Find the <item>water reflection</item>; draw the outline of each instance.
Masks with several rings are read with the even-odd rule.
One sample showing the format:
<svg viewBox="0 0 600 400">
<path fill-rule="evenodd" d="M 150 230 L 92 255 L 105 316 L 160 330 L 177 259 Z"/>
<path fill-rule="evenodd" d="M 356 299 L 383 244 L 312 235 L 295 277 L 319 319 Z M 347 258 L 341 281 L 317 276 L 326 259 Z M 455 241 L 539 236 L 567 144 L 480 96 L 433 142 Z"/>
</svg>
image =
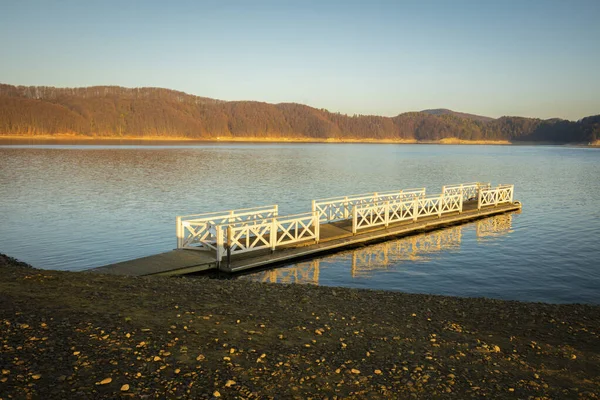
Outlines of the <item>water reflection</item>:
<svg viewBox="0 0 600 400">
<path fill-rule="evenodd" d="M 512 232 L 512 213 L 499 215 L 492 218 L 488 218 L 478 221 L 476 228 L 476 236 L 479 241 L 484 241 L 490 238 L 493 238 L 505 235 Z M 522 211 L 518 211 L 515 213 L 519 213 Z"/>
<path fill-rule="evenodd" d="M 246 278 L 255 281 L 275 283 L 288 283 L 311 284 L 318 285 L 319 281 L 320 263 L 320 259 L 316 259 L 309 261 L 296 264 L 292 266 L 261 271 L 255 274 L 247 275 L 241 278 Z"/>
<path fill-rule="evenodd" d="M 333 255 L 284 267 L 260 271 L 238 277 L 242 279 L 264 282 L 277 283 L 319 284 L 319 277 L 322 268 L 327 268 L 328 264 L 337 263 L 350 264 L 350 278 L 367 278 L 376 272 L 392 268 L 396 268 L 404 262 L 418 262 L 423 263 L 431 261 L 435 253 L 447 251 L 459 250 L 464 230 L 472 230 L 474 224 L 477 241 L 497 238 L 512 232 L 512 214 L 504 214 L 476 221 L 470 224 L 454 226 L 428 233 L 420 234 L 396 240 L 388 241 L 343 252 Z"/>
</svg>

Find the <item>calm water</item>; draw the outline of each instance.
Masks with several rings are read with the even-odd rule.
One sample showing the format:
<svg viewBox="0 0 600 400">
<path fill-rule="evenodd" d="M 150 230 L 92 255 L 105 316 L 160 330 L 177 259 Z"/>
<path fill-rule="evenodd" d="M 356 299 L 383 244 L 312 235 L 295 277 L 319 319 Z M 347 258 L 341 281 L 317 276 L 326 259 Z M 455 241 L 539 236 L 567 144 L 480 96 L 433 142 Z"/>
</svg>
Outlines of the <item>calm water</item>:
<svg viewBox="0 0 600 400">
<path fill-rule="evenodd" d="M 175 247 L 175 215 L 279 203 L 281 213 L 308 211 L 313 198 L 425 186 L 431 194 L 438 192 L 443 184 L 476 181 L 516 184 L 515 197 L 524 204 L 523 211 L 419 236 L 384 243 L 239 277 L 270 282 L 293 282 L 466 296 L 481 296 L 532 301 L 600 303 L 600 151 L 596 149 L 542 146 L 532 147 L 341 144 L 222 144 L 189 146 L 0 146 L 0 251 L 42 268 L 79 270 L 169 250 Z"/>
</svg>

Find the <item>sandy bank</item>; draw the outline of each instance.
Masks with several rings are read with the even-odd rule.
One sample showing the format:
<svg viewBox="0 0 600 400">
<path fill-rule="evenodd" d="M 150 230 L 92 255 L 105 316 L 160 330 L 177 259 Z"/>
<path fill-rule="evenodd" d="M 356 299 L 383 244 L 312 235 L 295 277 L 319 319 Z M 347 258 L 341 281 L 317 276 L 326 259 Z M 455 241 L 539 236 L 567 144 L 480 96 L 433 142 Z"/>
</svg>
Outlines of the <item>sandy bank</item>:
<svg viewBox="0 0 600 400">
<path fill-rule="evenodd" d="M 600 390 L 600 307 L 588 305 L 554 305 L 480 299 L 472 299 L 311 286 L 262 284 L 253 282 L 181 278 L 140 278 L 35 270 L 0 255 L 0 397 L 35 398 L 161 397 L 210 398 L 215 394 L 225 398 L 468 398 L 596 398 Z"/>
<path fill-rule="evenodd" d="M 72 142 L 91 143 L 97 143 L 118 142 L 122 143 L 135 142 L 153 142 L 192 143 L 229 142 L 252 143 L 370 143 L 393 144 L 471 144 L 502 145 L 513 144 L 508 141 L 470 141 L 453 138 L 448 138 L 437 141 L 419 141 L 412 139 L 379 139 L 373 138 L 351 139 L 329 138 L 323 139 L 319 138 L 275 137 L 224 137 L 198 138 L 156 136 L 130 137 L 108 136 L 91 136 L 62 134 L 60 135 L 0 135 L 0 141 L 15 141 L 19 142 L 38 141 L 54 142 L 58 144 Z"/>
</svg>

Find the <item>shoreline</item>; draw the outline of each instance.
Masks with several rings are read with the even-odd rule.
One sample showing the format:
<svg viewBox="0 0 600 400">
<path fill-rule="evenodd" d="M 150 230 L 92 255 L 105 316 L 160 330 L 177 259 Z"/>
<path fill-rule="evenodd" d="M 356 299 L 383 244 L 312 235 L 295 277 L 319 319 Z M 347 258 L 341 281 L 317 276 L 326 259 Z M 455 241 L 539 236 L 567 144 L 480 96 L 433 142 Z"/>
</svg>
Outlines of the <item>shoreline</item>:
<svg viewBox="0 0 600 400">
<path fill-rule="evenodd" d="M 416 144 L 475 145 L 511 145 L 532 144 L 533 142 L 516 143 L 504 140 L 478 140 L 474 141 L 455 138 L 446 138 L 434 141 L 420 141 L 412 139 L 385 139 L 367 138 L 363 139 L 313 138 L 283 137 L 224 137 L 202 138 L 151 136 L 132 137 L 68 135 L 0 135 L 0 144 L 6 141 L 29 142 L 36 141 L 63 144 L 67 142 L 82 142 L 80 144 L 91 144 L 113 142 L 125 143 L 134 142 L 140 142 L 175 143 L 179 144 L 188 143 L 323 143 L 346 144 Z M 564 145 L 564 143 L 543 143 L 538 144 L 551 144 Z"/>
<path fill-rule="evenodd" d="M 58 135 L 0 135 L 0 145 L 55 144 L 93 145 L 114 144 L 157 145 L 171 144 L 175 145 L 188 144 L 235 143 L 260 143 L 271 144 L 284 143 L 293 144 L 297 143 L 312 144 L 321 144 L 325 143 L 338 144 L 394 144 L 443 145 L 486 145 L 519 146 L 545 145 L 560 146 L 585 147 L 594 148 L 600 147 L 600 140 L 592 143 L 584 143 L 543 142 L 495 140 L 466 140 L 455 138 L 448 138 L 432 141 L 420 141 L 412 139 L 382 139 L 368 138 L 364 139 L 310 138 L 286 137 L 223 137 L 201 138 L 154 136 L 125 137 L 115 136 L 92 136 L 60 134 Z"/>
<path fill-rule="evenodd" d="M 597 399 L 600 387 L 600 305 L 528 303 L 480 298 L 466 298 L 305 285 L 291 285 L 199 278 L 124 277 L 76 272 L 39 270 L 0 254 L 0 339 L 4 347 L 0 355 L 0 393 L 8 397 L 61 398 L 144 396 L 206 398 L 462 398 L 572 398 Z"/>
</svg>

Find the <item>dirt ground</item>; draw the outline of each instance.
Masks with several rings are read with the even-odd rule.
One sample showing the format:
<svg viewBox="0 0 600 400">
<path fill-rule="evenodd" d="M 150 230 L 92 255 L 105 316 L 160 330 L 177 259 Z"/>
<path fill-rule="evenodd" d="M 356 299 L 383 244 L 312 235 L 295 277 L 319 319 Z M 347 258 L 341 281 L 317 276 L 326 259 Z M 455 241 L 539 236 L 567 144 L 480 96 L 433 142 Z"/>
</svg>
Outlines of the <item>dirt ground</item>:
<svg viewBox="0 0 600 400">
<path fill-rule="evenodd" d="M 214 398 L 307 399 L 434 398 L 596 399 L 600 397 L 600 305 L 559 305 L 424 295 L 300 285 L 267 284 L 236 280 L 169 278 L 143 278 L 38 270 L 0 254 L 0 399 L 25 398 L 47 399 L 62 398 Z"/>
</svg>

